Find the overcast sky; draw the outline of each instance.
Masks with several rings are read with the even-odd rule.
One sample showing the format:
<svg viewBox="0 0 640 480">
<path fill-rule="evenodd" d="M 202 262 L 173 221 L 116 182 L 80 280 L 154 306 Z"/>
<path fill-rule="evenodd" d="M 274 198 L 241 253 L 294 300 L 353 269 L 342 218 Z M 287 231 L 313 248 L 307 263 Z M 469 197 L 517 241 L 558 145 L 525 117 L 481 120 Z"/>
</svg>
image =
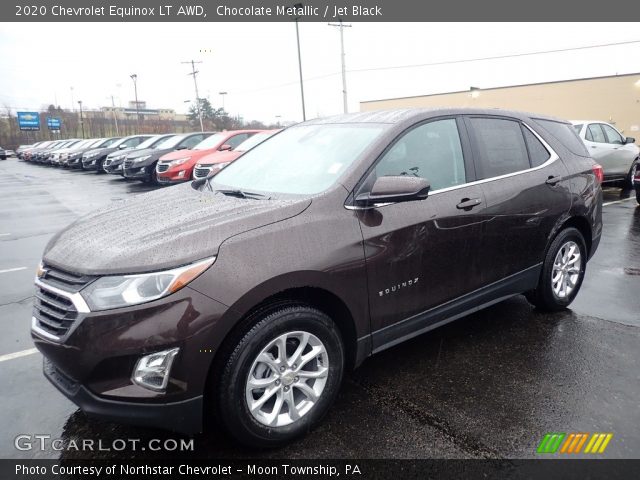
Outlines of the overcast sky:
<svg viewBox="0 0 640 480">
<path fill-rule="evenodd" d="M 0 23 L 0 105 L 20 109 L 37 109 L 55 102 L 64 108 L 71 108 L 71 86 L 75 102 L 80 99 L 89 109 L 110 105 L 113 94 L 116 105 L 126 105 L 134 96 L 130 73 L 138 74 L 138 99 L 146 101 L 149 108 L 172 108 L 185 113 L 189 105 L 183 101 L 195 98 L 190 67 L 179 62 L 193 59 L 200 60 L 198 81 L 201 96 L 208 97 L 214 106 L 221 106 L 220 91 L 227 91 L 225 109 L 244 118 L 275 122 L 278 115 L 283 120 L 301 120 L 298 68 L 294 23 L 87 23 L 83 24 L 63 23 L 18 24 Z M 345 33 L 347 70 L 351 70 L 419 64 L 640 40 L 640 23 L 583 24 L 461 23 L 354 23 Z M 347 73 L 350 111 L 358 111 L 359 101 L 462 90 L 474 86 L 480 88 L 636 72 L 640 71 L 640 42 L 630 45 L 503 59 L 435 66 Z M 342 95 L 339 30 L 324 23 L 300 23 L 300 30 L 307 113 L 307 118 L 342 113 Z"/>
</svg>

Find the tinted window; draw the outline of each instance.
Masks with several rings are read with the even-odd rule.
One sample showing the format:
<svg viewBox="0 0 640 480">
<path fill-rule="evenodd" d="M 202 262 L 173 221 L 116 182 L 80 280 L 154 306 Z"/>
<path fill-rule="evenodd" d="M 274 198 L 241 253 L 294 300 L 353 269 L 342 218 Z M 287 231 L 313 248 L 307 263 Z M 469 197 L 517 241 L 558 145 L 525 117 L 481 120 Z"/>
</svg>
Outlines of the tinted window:
<svg viewBox="0 0 640 480">
<path fill-rule="evenodd" d="M 464 160 L 457 125 L 455 119 L 447 119 L 427 123 L 413 129 L 400 138 L 386 153 L 375 168 L 376 177 L 387 176 L 409 175 L 426 178 L 430 182 L 432 191 L 466 183 Z"/>
<path fill-rule="evenodd" d="M 530 162 L 532 167 L 535 167 L 543 164 L 550 158 L 550 154 L 543 144 L 540 141 L 527 127 L 523 127 L 523 131 L 529 155 Z"/>
<path fill-rule="evenodd" d="M 601 126 L 604 131 L 608 143 L 620 145 L 624 144 L 622 136 L 612 127 L 606 124 L 601 124 Z"/>
<path fill-rule="evenodd" d="M 249 137 L 249 133 L 242 133 L 244 134 L 239 134 L 232 137 L 228 139 L 225 143 L 226 144 L 230 145 L 233 149 L 236 147 Z"/>
<path fill-rule="evenodd" d="M 590 135 L 591 139 L 590 140 L 594 142 L 601 143 L 606 143 L 606 140 L 603 132 L 599 124 L 590 124 L 588 127 L 588 131 Z"/>
<path fill-rule="evenodd" d="M 472 118 L 471 122 L 477 144 L 479 157 L 476 166 L 478 179 L 485 179 L 528 169 L 530 166 L 527 151 L 520 124 L 515 121 L 500 119 L 478 118 Z"/>
<path fill-rule="evenodd" d="M 547 132 L 574 154 L 581 156 L 589 157 L 589 155 L 584 144 L 570 124 L 551 120 L 534 119 L 536 123 L 538 123 Z"/>
<path fill-rule="evenodd" d="M 576 134 L 580 135 L 581 129 L 582 131 L 583 124 L 575 124 L 577 125 L 573 125 L 574 129 L 576 132 Z"/>
<path fill-rule="evenodd" d="M 195 135 L 193 136 L 188 138 L 179 145 L 182 146 L 186 148 L 186 149 L 190 149 L 192 148 L 203 140 L 203 135 Z"/>
<path fill-rule="evenodd" d="M 586 130 L 585 136 L 586 140 L 593 142 L 593 136 L 588 127 Z"/>
</svg>

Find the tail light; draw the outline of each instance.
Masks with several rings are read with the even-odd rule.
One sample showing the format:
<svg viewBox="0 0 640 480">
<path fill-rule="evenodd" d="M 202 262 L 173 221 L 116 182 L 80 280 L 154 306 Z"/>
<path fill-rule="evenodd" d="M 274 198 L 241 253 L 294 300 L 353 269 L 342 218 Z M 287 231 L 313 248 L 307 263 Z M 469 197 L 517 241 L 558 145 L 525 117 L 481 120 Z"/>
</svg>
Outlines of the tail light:
<svg viewBox="0 0 640 480">
<path fill-rule="evenodd" d="M 603 181 L 604 177 L 603 167 L 597 163 L 592 166 L 593 173 L 594 173 L 597 180 L 600 185 Z"/>
</svg>

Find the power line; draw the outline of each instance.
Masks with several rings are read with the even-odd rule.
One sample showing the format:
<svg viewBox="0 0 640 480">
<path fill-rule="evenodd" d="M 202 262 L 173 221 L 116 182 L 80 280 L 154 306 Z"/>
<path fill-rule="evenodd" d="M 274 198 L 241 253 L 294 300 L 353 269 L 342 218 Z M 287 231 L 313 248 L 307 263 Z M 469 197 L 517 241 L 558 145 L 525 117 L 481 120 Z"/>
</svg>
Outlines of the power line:
<svg viewBox="0 0 640 480">
<path fill-rule="evenodd" d="M 631 41 L 615 42 L 610 43 L 566 48 L 500 55 L 441 61 L 418 64 L 401 65 L 382 67 L 374 67 L 346 70 L 347 73 L 359 73 L 377 71 L 427 67 L 476 62 L 502 59 L 523 57 L 546 54 L 585 50 L 589 49 L 636 44 L 640 43 L 640 39 Z M 299 82 L 287 82 L 287 83 L 246 90 L 236 90 L 232 93 L 249 93 L 262 91 L 294 85 Z M 313 81 L 340 75 L 341 71 L 307 78 L 304 81 Z"/>
</svg>

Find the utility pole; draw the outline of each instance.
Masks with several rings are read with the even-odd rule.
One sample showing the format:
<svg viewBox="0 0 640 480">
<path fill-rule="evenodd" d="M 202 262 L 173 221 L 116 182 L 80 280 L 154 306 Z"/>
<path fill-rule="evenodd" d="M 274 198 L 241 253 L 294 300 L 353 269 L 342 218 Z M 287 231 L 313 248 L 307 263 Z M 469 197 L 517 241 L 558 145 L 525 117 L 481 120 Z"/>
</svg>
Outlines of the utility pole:
<svg viewBox="0 0 640 480">
<path fill-rule="evenodd" d="M 297 14 L 294 19 L 296 28 L 297 50 L 298 56 L 300 85 L 303 121 L 306 121 L 306 116 L 305 103 L 304 92 L 303 79 L 302 68 L 301 53 L 299 31 L 299 23 L 298 21 L 300 17 Z M 303 7 L 302 3 L 298 3 L 292 6 L 296 9 L 302 9 Z"/>
<path fill-rule="evenodd" d="M 82 101 L 80 100 L 78 101 L 79 107 L 80 117 L 80 121 L 82 132 L 82 137 L 84 140 L 85 136 L 84 125 L 83 118 Z"/>
<path fill-rule="evenodd" d="M 75 110 L 75 106 L 73 94 L 74 87 L 72 86 L 70 87 L 71 97 L 71 111 L 74 112 Z"/>
<path fill-rule="evenodd" d="M 119 136 L 119 129 L 117 119 L 117 114 L 115 108 L 115 104 L 113 95 L 111 95 L 112 108 L 113 116 L 116 132 L 116 136 Z"/>
<path fill-rule="evenodd" d="M 192 60 L 190 61 L 180 62 L 183 64 L 191 64 L 192 68 L 192 72 L 188 74 L 193 76 L 195 90 L 196 98 L 196 105 L 201 131 L 204 132 L 202 116 L 200 101 L 198 90 L 196 75 L 199 73 L 195 68 L 195 64 L 199 64 L 203 62 L 197 61 Z"/>
<path fill-rule="evenodd" d="M 346 76 L 345 56 L 344 41 L 344 28 L 353 26 L 349 24 L 344 24 L 341 18 L 339 18 L 339 24 L 331 23 L 327 24 L 330 26 L 339 27 L 340 31 L 341 51 L 342 72 L 343 94 L 343 98 L 344 114 L 348 113 L 347 91 Z"/>
<path fill-rule="evenodd" d="M 135 103 L 136 107 L 136 134 L 139 134 L 139 106 L 137 92 L 137 74 L 131 74 L 130 77 L 132 79 L 134 86 Z"/>
<path fill-rule="evenodd" d="M 222 101 L 222 109 L 226 116 L 225 103 L 225 96 L 229 93 L 225 91 L 222 91 L 218 93 L 221 97 Z"/>
</svg>

